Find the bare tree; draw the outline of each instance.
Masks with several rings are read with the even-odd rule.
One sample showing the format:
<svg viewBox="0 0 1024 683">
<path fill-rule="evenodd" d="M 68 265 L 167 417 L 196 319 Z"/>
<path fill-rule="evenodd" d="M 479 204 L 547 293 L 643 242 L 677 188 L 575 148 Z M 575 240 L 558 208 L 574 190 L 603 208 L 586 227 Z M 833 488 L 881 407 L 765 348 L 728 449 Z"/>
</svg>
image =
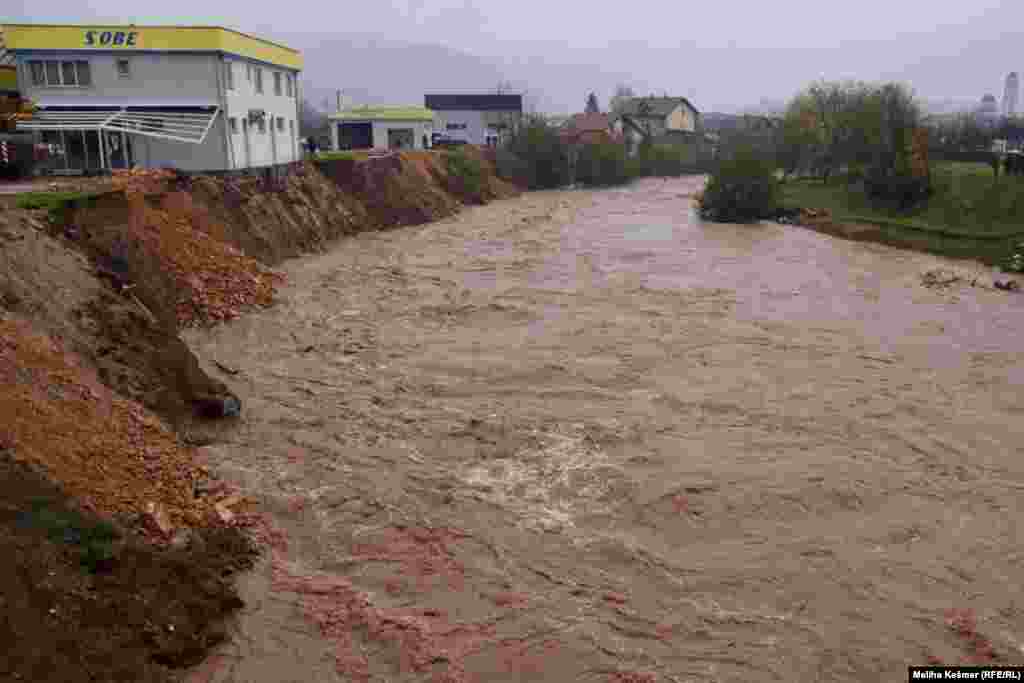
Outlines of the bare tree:
<svg viewBox="0 0 1024 683">
<path fill-rule="evenodd" d="M 635 92 L 632 87 L 625 84 L 620 84 L 616 86 L 613 97 L 609 100 L 609 110 L 614 113 L 620 112 L 626 100 L 635 97 Z"/>
<path fill-rule="evenodd" d="M 586 101 L 585 110 L 586 113 L 591 114 L 600 113 L 600 107 L 598 99 L 595 93 L 591 92 L 588 97 Z"/>
<path fill-rule="evenodd" d="M 328 117 L 322 110 L 318 110 L 312 103 L 305 99 L 301 102 L 299 122 L 299 132 L 301 137 L 316 137 L 322 139 L 330 136 L 330 126 Z"/>
</svg>

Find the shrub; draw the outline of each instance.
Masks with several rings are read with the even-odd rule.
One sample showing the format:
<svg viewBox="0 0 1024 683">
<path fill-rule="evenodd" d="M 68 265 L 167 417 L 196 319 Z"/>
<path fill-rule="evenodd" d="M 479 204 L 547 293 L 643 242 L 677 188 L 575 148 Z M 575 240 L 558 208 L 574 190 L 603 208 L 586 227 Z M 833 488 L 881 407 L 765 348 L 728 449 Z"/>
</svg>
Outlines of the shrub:
<svg viewBox="0 0 1024 683">
<path fill-rule="evenodd" d="M 627 163 L 625 148 L 619 144 L 604 142 L 587 144 L 580 149 L 576 164 L 576 180 L 582 184 L 592 186 L 608 186 L 624 184 L 631 179 L 630 170 Z"/>
<path fill-rule="evenodd" d="M 1016 273 L 1024 273 L 1024 242 L 1017 244 L 1013 252 L 1005 261 L 1003 265 L 1003 270 L 1007 272 Z"/>
<path fill-rule="evenodd" d="M 114 558 L 114 543 L 120 536 L 120 532 L 109 522 L 99 519 L 91 519 L 77 511 L 57 508 L 42 500 L 33 501 L 29 510 L 23 511 L 19 517 L 19 523 L 24 526 L 37 528 L 44 531 L 51 540 L 77 548 L 80 564 L 90 572 L 95 573 L 104 569 Z"/>
<path fill-rule="evenodd" d="M 539 117 L 531 117 L 522 123 L 512 134 L 505 149 L 521 162 L 517 167 L 520 177 L 518 183 L 530 189 L 551 189 L 561 187 L 569 182 L 569 167 L 568 150 L 555 128 Z M 504 166 L 499 160 L 499 174 Z M 515 178 L 505 177 L 515 182 Z"/>
<path fill-rule="evenodd" d="M 700 213 L 704 219 L 725 222 L 747 222 L 774 217 L 779 207 L 780 188 L 773 163 L 749 150 L 741 150 L 720 162 L 719 166 L 711 176 L 700 200 Z"/>
<path fill-rule="evenodd" d="M 696 173 L 701 171 L 703 166 L 701 157 L 696 144 L 656 144 L 642 146 L 637 156 L 640 172 L 644 175 L 663 177 L 670 176 L 675 177 L 690 173 Z"/>
<path fill-rule="evenodd" d="M 530 169 L 528 164 L 522 159 L 510 150 L 504 148 L 500 148 L 494 151 L 494 160 L 496 173 L 501 178 L 521 187 L 528 187 L 530 179 Z"/>
<path fill-rule="evenodd" d="M 483 191 L 483 177 L 484 173 L 481 161 L 477 158 L 470 155 L 461 150 L 444 152 L 445 163 L 449 174 L 461 184 L 461 190 L 466 196 L 479 198 Z"/>
<path fill-rule="evenodd" d="M 915 176 L 908 173 L 886 173 L 873 169 L 866 174 L 863 179 L 865 193 L 867 197 L 877 203 L 893 205 L 900 210 L 906 211 L 918 205 L 929 197 L 931 193 L 931 188 L 929 180 L 926 176 Z"/>
</svg>

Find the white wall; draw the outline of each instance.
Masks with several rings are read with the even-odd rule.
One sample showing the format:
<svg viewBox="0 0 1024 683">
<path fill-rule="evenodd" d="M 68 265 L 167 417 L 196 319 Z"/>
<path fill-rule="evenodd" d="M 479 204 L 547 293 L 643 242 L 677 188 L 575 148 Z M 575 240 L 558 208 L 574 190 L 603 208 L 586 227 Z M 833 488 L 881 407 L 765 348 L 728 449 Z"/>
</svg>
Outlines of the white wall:
<svg viewBox="0 0 1024 683">
<path fill-rule="evenodd" d="M 474 111 L 437 111 L 435 115 L 435 128 L 437 132 L 450 138 L 463 141 L 471 144 L 482 145 L 486 143 L 486 126 L 484 118 L 484 112 Z M 464 130 L 447 130 L 448 124 L 467 125 Z"/>
<path fill-rule="evenodd" d="M 242 122 L 248 115 L 249 109 L 261 109 L 267 112 L 265 132 L 261 133 L 257 124 L 249 124 L 249 166 L 262 166 L 293 161 L 302 158 L 298 143 L 298 101 L 297 90 L 298 74 L 289 70 L 262 65 L 239 58 L 225 58 L 225 68 L 230 68 L 233 76 L 234 90 L 225 90 L 225 95 L 228 119 L 235 118 L 237 122 L 237 132 L 230 135 L 235 168 L 246 167 L 245 140 Z M 254 71 L 258 68 L 263 70 L 263 94 L 256 93 L 256 75 Z M 281 95 L 275 95 L 273 72 L 282 73 Z M 287 96 L 286 77 L 287 73 L 292 73 L 294 86 L 292 97 Z M 277 130 L 277 118 L 283 119 L 283 130 Z"/>
<path fill-rule="evenodd" d="M 214 124 L 203 143 L 197 144 L 158 139 L 145 136 L 130 136 L 134 160 L 136 164 L 148 167 L 173 167 L 189 171 L 223 170 L 227 168 L 224 157 L 223 134 L 218 120 Z"/>
<path fill-rule="evenodd" d="M 178 102 L 193 104 L 197 102 L 217 102 L 217 93 L 215 69 L 216 60 L 213 55 L 184 55 L 149 53 L 115 54 L 84 54 L 80 52 L 70 52 L 64 55 L 26 56 L 19 57 L 22 69 L 18 79 L 28 97 L 43 99 L 56 96 L 62 99 L 76 97 L 98 100 L 103 99 L 150 100 L 171 104 Z M 90 64 L 92 87 L 35 87 L 32 83 L 27 62 L 34 59 L 47 60 L 87 60 Z M 128 59 L 130 66 L 130 76 L 126 78 L 118 76 L 117 59 Z"/>
<path fill-rule="evenodd" d="M 379 122 L 373 122 L 373 146 L 377 149 L 388 150 L 388 130 L 413 129 L 413 149 L 424 149 L 423 136 L 426 135 L 429 147 L 429 141 L 433 128 L 432 123 L 417 121 L 409 122 L 391 121 Z"/>
<path fill-rule="evenodd" d="M 486 145 L 488 135 L 493 135 L 497 132 L 488 130 L 489 124 L 504 124 L 508 125 L 520 118 L 519 113 L 495 111 L 435 111 L 434 117 L 435 121 L 434 130 L 442 135 L 476 145 Z M 466 128 L 462 130 L 447 130 L 448 124 L 465 124 Z"/>
</svg>

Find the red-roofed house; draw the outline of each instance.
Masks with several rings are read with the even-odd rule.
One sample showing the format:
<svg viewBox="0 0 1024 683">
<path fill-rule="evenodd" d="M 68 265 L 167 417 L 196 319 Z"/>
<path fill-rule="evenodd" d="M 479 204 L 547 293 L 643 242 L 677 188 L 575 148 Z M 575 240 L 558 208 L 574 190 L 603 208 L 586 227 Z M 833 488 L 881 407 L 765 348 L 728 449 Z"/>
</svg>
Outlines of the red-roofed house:
<svg viewBox="0 0 1024 683">
<path fill-rule="evenodd" d="M 611 117 L 607 114 L 601 113 L 583 113 L 573 115 L 563 126 L 561 132 L 562 137 L 567 143 L 575 145 L 582 145 L 600 142 L 622 142 L 623 136 L 613 129 Z"/>
</svg>

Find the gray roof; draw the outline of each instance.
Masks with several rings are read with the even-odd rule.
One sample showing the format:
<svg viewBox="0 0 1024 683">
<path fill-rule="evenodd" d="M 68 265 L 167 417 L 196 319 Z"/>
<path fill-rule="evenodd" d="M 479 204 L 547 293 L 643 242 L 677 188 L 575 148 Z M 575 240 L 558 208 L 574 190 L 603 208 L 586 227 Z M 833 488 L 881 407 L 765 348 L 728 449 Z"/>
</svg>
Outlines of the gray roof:
<svg viewBox="0 0 1024 683">
<path fill-rule="evenodd" d="M 667 117 L 679 104 L 683 104 L 699 114 L 698 110 L 684 97 L 634 97 L 624 101 L 619 109 L 621 115 L 636 117 L 644 117 L 643 110 L 645 104 L 650 116 L 661 118 Z"/>
<path fill-rule="evenodd" d="M 425 99 L 425 108 L 435 111 L 490 111 L 523 112 L 523 100 L 522 95 L 516 94 L 426 94 Z"/>
</svg>

